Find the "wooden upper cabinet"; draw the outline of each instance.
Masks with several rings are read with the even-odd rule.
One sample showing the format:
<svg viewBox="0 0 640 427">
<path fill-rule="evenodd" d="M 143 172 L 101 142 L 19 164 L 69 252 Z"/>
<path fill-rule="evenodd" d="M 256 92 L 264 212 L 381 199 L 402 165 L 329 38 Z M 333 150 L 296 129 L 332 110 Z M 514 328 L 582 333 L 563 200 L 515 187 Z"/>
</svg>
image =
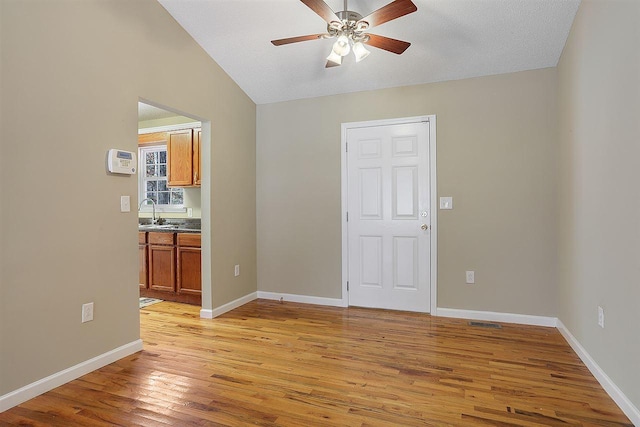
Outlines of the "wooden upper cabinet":
<svg viewBox="0 0 640 427">
<path fill-rule="evenodd" d="M 152 132 L 154 133 L 139 134 L 138 139 L 138 145 L 162 144 L 167 144 L 169 139 L 169 132 Z"/>
<path fill-rule="evenodd" d="M 157 132 L 139 135 L 138 140 L 138 146 L 166 144 L 167 148 L 167 170 L 168 186 L 181 187 L 201 186 L 201 128 L 197 128 L 166 132 Z"/>
<path fill-rule="evenodd" d="M 193 184 L 197 186 L 201 186 L 201 133 L 201 129 L 194 129 L 193 140 Z"/>
<path fill-rule="evenodd" d="M 193 129 L 188 129 L 169 133 L 169 139 L 167 145 L 168 186 L 189 186 L 193 185 Z"/>
</svg>

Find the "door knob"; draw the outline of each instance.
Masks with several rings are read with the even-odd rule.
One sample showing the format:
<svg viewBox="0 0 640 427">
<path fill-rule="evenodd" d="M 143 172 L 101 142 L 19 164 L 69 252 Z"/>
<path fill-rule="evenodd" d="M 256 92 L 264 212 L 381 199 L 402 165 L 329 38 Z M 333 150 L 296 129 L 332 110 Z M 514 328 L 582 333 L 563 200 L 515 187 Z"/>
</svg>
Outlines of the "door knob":
<svg viewBox="0 0 640 427">
<path fill-rule="evenodd" d="M 427 224 L 422 224 L 421 227 L 422 230 L 427 230 L 429 228 Z"/>
</svg>

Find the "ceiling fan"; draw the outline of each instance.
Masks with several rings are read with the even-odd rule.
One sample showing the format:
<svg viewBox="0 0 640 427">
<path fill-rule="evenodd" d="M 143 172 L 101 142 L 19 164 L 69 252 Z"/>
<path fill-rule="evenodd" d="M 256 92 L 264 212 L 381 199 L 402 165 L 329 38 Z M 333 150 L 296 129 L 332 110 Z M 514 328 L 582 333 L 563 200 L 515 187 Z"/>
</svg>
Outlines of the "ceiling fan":
<svg viewBox="0 0 640 427">
<path fill-rule="evenodd" d="M 330 54 L 327 58 L 326 68 L 333 67 L 341 65 L 343 57 L 353 50 L 357 62 L 367 57 L 369 53 L 364 44 L 388 51 L 397 54 L 402 54 L 411 44 L 407 42 L 366 32 L 371 28 L 414 12 L 418 9 L 411 0 L 395 0 L 379 9 L 364 17 L 356 12 L 348 10 L 347 0 L 344 0 L 344 10 L 336 13 L 322 0 L 300 0 L 307 6 L 327 22 L 327 32 L 274 40 L 270 42 L 276 46 L 317 39 L 337 38 Z"/>
</svg>

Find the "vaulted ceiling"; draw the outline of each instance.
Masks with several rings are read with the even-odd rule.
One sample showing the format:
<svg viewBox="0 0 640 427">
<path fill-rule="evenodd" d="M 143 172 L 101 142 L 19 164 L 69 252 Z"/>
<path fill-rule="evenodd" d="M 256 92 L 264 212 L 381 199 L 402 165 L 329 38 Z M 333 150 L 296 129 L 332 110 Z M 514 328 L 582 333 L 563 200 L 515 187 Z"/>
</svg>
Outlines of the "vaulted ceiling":
<svg viewBox="0 0 640 427">
<path fill-rule="evenodd" d="M 326 32 L 326 22 L 299 0 L 158 0 L 164 7 L 247 94 L 257 104 L 269 103 L 297 99 L 506 73 L 557 66 L 580 0 L 413 0 L 418 11 L 374 28 L 369 32 L 410 42 L 411 46 L 401 55 L 370 47 L 371 55 L 357 64 L 352 55 L 347 56 L 340 67 L 324 68 L 335 39 L 320 39 L 275 47 L 270 40 Z M 392 0 L 349 0 L 348 9 L 365 16 Z M 344 9 L 344 0 L 325 0 L 336 13 Z"/>
</svg>

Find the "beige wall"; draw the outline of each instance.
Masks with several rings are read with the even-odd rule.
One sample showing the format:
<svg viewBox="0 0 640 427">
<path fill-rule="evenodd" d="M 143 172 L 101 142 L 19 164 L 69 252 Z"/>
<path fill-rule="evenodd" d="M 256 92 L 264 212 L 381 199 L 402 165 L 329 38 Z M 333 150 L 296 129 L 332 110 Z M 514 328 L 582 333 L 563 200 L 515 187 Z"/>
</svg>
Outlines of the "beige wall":
<svg viewBox="0 0 640 427">
<path fill-rule="evenodd" d="M 583 0 L 579 9 L 559 65 L 559 97 L 560 187 L 558 203 L 560 216 L 559 239 L 559 318 L 598 364 L 635 405 L 640 408 L 640 208 L 639 184 L 640 178 L 640 3 L 636 0 L 599 1 Z M 597 305 L 605 309 L 605 329 L 597 326 Z"/>
<path fill-rule="evenodd" d="M 545 69 L 520 73 L 287 102 L 257 106 L 257 126 L 258 290 L 341 299 L 340 123 L 433 114 L 437 115 L 437 157 L 438 195 L 454 197 L 454 210 L 438 212 L 438 306 L 443 307 L 550 316 L 556 315 L 556 222 L 555 218 L 556 146 L 556 69 Z M 476 270 L 476 285 L 465 284 L 465 270 Z"/>
<path fill-rule="evenodd" d="M 212 122 L 212 140 L 209 181 L 211 205 L 202 207 L 210 212 L 211 251 L 204 263 L 211 266 L 213 289 L 202 304 L 213 308 L 256 291 L 255 200 L 255 105 L 182 29 L 156 1 L 76 0 L 1 0 L 0 38 L 1 42 L 0 197 L 2 201 L 0 228 L 0 395 L 138 339 L 139 335 L 136 211 L 119 213 L 119 195 L 132 195 L 132 205 L 137 202 L 135 177 L 109 176 L 105 171 L 106 151 L 112 147 L 134 151 L 137 145 L 137 103 L 141 97 Z M 95 321 L 80 324 L 81 304 L 91 301 L 95 302 Z M 233 278 L 233 264 L 242 264 L 242 276 Z"/>
</svg>

